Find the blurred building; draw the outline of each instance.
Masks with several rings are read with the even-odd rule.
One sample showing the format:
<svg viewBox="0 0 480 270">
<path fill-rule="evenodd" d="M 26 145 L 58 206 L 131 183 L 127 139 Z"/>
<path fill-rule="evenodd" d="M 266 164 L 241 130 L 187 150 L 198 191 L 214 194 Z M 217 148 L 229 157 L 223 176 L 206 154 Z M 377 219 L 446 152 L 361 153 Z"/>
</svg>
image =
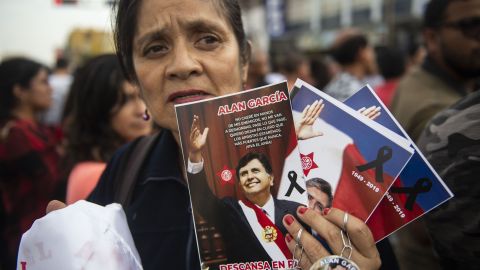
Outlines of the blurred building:
<svg viewBox="0 0 480 270">
<path fill-rule="evenodd" d="M 293 46 L 305 52 L 318 52 L 327 48 L 333 40 L 337 31 L 342 28 L 355 26 L 362 29 L 368 33 L 374 44 L 390 45 L 406 49 L 411 42 L 418 42 L 420 35 L 421 18 L 424 6 L 429 0 L 242 0 L 247 31 L 251 37 L 265 49 L 269 49 L 273 55 L 286 49 L 288 51 Z"/>
</svg>

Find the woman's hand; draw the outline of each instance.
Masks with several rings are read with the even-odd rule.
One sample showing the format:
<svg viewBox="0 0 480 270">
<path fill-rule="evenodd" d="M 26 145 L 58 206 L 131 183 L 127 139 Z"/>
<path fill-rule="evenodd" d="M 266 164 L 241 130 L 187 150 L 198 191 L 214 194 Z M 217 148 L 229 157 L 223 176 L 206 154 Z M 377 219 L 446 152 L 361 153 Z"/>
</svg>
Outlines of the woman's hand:
<svg viewBox="0 0 480 270">
<path fill-rule="evenodd" d="M 196 115 L 194 115 L 191 128 L 189 139 L 189 160 L 192 162 L 201 162 L 202 160 L 201 150 L 203 147 L 205 145 L 209 129 L 207 126 L 201 133 L 200 130 L 199 121 L 199 117 Z"/>
<path fill-rule="evenodd" d="M 60 201 L 56 200 L 53 200 L 49 202 L 46 208 L 46 214 L 48 214 L 53 211 L 61 209 L 66 207 L 66 204 Z"/>
<path fill-rule="evenodd" d="M 326 241 L 333 252 L 331 255 L 320 242 L 313 236 L 302 228 L 299 222 L 291 215 L 285 215 L 283 222 L 289 233 L 286 237 L 287 245 L 293 254 L 295 251 L 294 258 L 299 259 L 299 265 L 302 269 L 306 270 L 310 269 L 311 265 L 320 259 L 332 255 L 341 255 L 343 249 L 343 257 L 349 257 L 350 251 L 348 248 L 344 249 L 344 240 L 345 242 L 348 234 L 352 246 L 350 260 L 356 263 L 361 270 L 369 270 L 378 269 L 381 264 L 380 257 L 371 232 L 364 222 L 350 214 L 344 227 L 345 216 L 345 212 L 338 209 L 332 208 L 326 215 L 322 215 L 306 207 L 302 206 L 297 209 L 298 216 L 320 236 Z M 298 247 L 295 250 L 297 236 L 300 229 L 302 230 L 300 237 L 299 245 L 303 246 L 303 250 Z M 341 230 L 345 227 L 347 233 L 343 233 L 343 240 Z"/>
<path fill-rule="evenodd" d="M 313 131 L 313 125 L 315 121 L 319 116 L 325 105 L 322 100 L 317 100 L 310 105 L 307 105 L 304 109 L 302 113 L 301 118 L 295 128 L 296 133 L 299 140 L 304 140 L 315 137 L 323 135 L 323 133 L 319 131 Z"/>
</svg>

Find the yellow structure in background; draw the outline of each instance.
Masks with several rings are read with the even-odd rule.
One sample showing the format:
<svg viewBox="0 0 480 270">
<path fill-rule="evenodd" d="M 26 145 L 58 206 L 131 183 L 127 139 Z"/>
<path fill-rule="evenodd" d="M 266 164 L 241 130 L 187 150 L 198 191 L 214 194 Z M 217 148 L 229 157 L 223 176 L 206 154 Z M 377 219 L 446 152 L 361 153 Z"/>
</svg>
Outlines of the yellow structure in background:
<svg viewBox="0 0 480 270">
<path fill-rule="evenodd" d="M 76 67 L 82 64 L 88 59 L 99 54 L 108 53 L 114 52 L 114 46 L 112 33 L 98 30 L 90 29 L 74 29 L 70 34 L 68 38 L 67 43 L 65 50 L 65 55 L 70 61 L 71 66 Z"/>
</svg>

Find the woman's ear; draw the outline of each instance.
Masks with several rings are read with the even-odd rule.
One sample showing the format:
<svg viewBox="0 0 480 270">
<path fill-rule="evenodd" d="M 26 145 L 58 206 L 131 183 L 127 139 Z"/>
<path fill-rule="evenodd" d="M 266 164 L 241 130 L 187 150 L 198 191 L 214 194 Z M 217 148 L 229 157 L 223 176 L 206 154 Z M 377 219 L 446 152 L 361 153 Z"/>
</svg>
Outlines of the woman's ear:
<svg viewBox="0 0 480 270">
<path fill-rule="evenodd" d="M 25 89 L 21 86 L 17 84 L 15 84 L 13 88 L 13 94 L 17 99 L 18 100 L 23 100 L 23 96 L 24 97 L 26 93 L 25 94 Z"/>
</svg>

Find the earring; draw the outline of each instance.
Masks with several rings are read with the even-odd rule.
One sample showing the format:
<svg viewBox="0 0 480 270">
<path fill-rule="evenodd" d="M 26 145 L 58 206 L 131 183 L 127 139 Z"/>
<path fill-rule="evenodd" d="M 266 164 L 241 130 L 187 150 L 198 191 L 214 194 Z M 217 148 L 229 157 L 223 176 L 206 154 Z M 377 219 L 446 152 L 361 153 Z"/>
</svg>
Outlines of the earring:
<svg viewBox="0 0 480 270">
<path fill-rule="evenodd" d="M 142 116 L 143 120 L 148 121 L 150 118 L 150 116 L 148 112 L 148 109 L 145 109 L 145 111 L 143 115 Z"/>
</svg>

